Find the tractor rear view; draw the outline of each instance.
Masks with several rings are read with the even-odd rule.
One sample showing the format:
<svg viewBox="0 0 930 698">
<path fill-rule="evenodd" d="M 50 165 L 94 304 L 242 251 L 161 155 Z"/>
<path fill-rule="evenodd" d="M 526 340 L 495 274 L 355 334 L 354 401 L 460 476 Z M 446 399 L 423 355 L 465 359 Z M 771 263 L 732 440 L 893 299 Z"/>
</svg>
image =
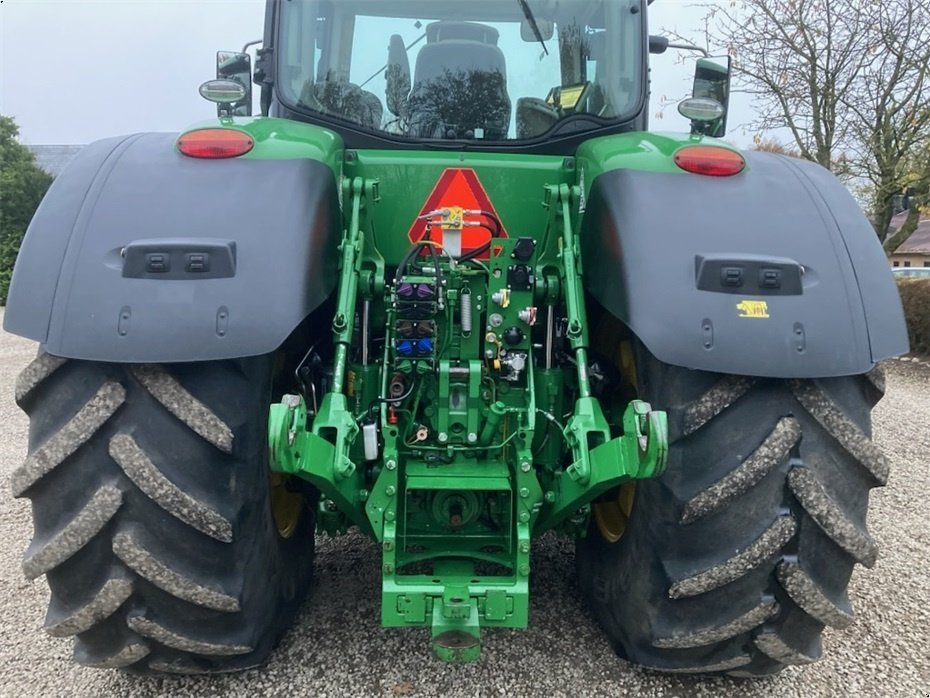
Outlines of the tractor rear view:
<svg viewBox="0 0 930 698">
<path fill-rule="evenodd" d="M 642 0 L 429 0 L 268 0 L 264 40 L 254 67 L 246 53 L 220 52 L 217 78 L 200 86 L 219 116 L 176 135 L 144 134 L 101 141 L 87 147 L 56 181 L 32 222 L 15 270 L 4 327 L 41 343 L 40 354 L 18 379 L 16 399 L 31 419 L 28 459 L 13 475 L 13 494 L 32 500 L 36 535 L 23 560 L 27 577 L 46 576 L 52 593 L 45 628 L 55 636 L 74 636 L 77 663 L 142 672 L 194 673 L 239 670 L 265 661 L 312 585 L 314 537 L 359 530 L 379 542 L 383 626 L 428 628 L 439 659 L 476 660 L 484 630 L 528 626 L 532 540 L 547 531 L 576 539 L 578 586 L 620 657 L 662 671 L 757 676 L 818 659 L 823 627 L 846 627 L 854 618 L 845 590 L 854 564 L 874 565 L 877 547 L 865 528 L 869 489 L 885 483 L 889 466 L 870 440 L 869 412 L 884 389 L 876 362 L 908 350 L 900 304 L 879 244 L 854 200 L 828 172 L 808 162 L 738 150 L 725 142 L 728 66 L 699 60 L 694 93 L 680 108 L 692 121 L 691 134 L 647 133 L 649 54 L 665 51 L 668 42 L 648 34 Z M 261 116 L 251 116 L 252 80 L 260 87 Z"/>
</svg>

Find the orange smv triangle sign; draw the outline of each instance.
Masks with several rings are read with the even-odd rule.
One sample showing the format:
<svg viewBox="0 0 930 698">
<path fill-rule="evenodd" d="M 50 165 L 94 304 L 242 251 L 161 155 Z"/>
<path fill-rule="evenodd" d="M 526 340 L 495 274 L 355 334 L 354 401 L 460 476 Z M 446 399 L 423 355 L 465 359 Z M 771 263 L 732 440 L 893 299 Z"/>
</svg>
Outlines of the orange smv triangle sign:
<svg viewBox="0 0 930 698">
<path fill-rule="evenodd" d="M 423 238 L 427 229 L 427 220 L 420 217 L 438 209 L 457 206 L 470 210 L 480 210 L 497 214 L 486 192 L 474 170 L 466 168 L 449 168 L 444 171 L 407 234 L 411 242 L 417 242 Z M 467 226 L 463 231 L 462 248 L 463 254 L 485 244 L 491 236 L 490 229 Z M 429 238 L 442 245 L 442 232 L 439 226 L 434 226 Z M 469 220 L 481 220 L 493 228 L 494 222 L 476 217 Z M 506 230 L 502 229 L 499 236 L 507 237 Z"/>
</svg>

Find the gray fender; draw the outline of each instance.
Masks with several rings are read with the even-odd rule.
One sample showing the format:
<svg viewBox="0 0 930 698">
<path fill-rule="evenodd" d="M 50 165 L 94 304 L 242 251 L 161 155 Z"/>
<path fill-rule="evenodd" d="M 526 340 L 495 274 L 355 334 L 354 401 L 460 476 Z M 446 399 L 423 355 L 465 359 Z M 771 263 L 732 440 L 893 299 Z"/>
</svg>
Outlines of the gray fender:
<svg viewBox="0 0 930 698">
<path fill-rule="evenodd" d="M 263 354 L 275 350 L 308 314 L 325 300 L 335 286 L 338 210 L 334 172 L 316 160 L 193 159 L 176 152 L 174 134 L 144 134 L 100 141 L 86 147 L 54 182 L 30 224 L 15 266 L 4 322 L 5 330 L 38 341 L 52 354 L 71 358 L 119 362 L 172 362 L 210 360 Z"/>
<path fill-rule="evenodd" d="M 908 340 L 899 296 L 886 258 L 873 229 L 850 194 L 826 169 L 812 163 L 772 154 L 745 152 L 749 168 L 737 176 L 718 178 L 687 174 L 616 170 L 599 175 L 592 184 L 580 231 L 585 282 L 591 294 L 610 312 L 623 321 L 660 361 L 692 369 L 760 376 L 806 378 L 866 373 L 879 360 L 907 352 Z"/>
</svg>

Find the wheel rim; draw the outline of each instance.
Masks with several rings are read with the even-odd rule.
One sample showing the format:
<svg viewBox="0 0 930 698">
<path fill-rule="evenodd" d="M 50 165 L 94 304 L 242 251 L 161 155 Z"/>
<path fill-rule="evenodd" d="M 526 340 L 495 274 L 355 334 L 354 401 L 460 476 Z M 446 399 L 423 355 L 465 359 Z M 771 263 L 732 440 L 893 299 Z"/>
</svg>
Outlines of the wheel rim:
<svg viewBox="0 0 930 698">
<path fill-rule="evenodd" d="M 610 543 L 616 543 L 625 534 L 632 512 L 635 495 L 635 483 L 632 482 L 621 486 L 612 493 L 607 501 L 593 504 L 593 510 L 594 518 L 601 536 Z"/>
<path fill-rule="evenodd" d="M 272 512 L 278 534 L 283 538 L 289 538 L 293 536 L 299 527 L 300 520 L 305 504 L 305 500 L 302 494 L 291 491 L 287 488 L 289 477 L 279 473 L 271 473 L 270 478 L 270 495 Z"/>
</svg>

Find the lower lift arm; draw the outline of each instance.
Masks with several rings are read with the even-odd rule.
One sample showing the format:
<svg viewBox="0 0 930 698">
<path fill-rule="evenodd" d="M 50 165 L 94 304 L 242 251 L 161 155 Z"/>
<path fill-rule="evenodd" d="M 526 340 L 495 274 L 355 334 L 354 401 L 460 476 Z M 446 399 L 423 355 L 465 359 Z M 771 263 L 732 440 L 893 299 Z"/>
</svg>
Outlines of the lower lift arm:
<svg viewBox="0 0 930 698">
<path fill-rule="evenodd" d="M 559 281 L 564 293 L 567 319 L 567 335 L 573 352 L 577 373 L 578 395 L 572 415 L 564 429 L 564 436 L 572 451 L 573 463 L 556 477 L 546 499 L 551 504 L 544 509 L 537 524 L 538 531 L 552 528 L 577 513 L 579 508 L 609 490 L 630 480 L 656 477 L 664 470 L 667 458 L 667 414 L 654 410 L 646 403 L 635 399 L 628 405 L 623 417 L 623 435 L 613 439 L 599 401 L 591 395 L 587 353 L 588 335 L 579 248 L 572 224 L 571 207 L 580 194 L 579 188 L 564 184 L 546 187 L 546 203 L 550 210 L 550 226 L 561 228 L 560 247 L 561 277 Z"/>
<path fill-rule="evenodd" d="M 588 371 L 588 331 L 579 255 L 570 212 L 579 191 L 566 185 L 547 188 L 551 230 L 559 231 L 559 255 L 547 261 L 559 270 L 549 284 L 551 306 L 564 301 L 567 337 L 576 373 L 576 398 L 570 419 L 560 428 L 572 461 L 561 465 L 562 449 L 544 465 L 534 459 L 534 431 L 539 411 L 558 424 L 547 399 L 546 410 L 536 410 L 536 371 L 549 397 L 562 393 L 567 367 L 534 368 L 531 338 L 535 282 L 509 280 L 519 240 L 500 239 L 486 262 L 463 264 L 452 259 L 417 263 L 421 271 L 408 273 L 403 262 L 393 286 L 382 297 L 365 295 L 364 311 L 383 302 L 387 328 L 381 379 L 375 402 L 385 407 L 376 426 L 352 411 L 344 393 L 355 313 L 359 307 L 363 257 L 372 254 L 360 229 L 366 202 L 375 200 L 372 184 L 356 178 L 346 183 L 349 219 L 341 250 L 340 284 L 333 326 L 334 380 L 311 424 L 304 399 L 292 394 L 271 409 L 269 431 L 273 469 L 307 479 L 323 494 L 324 502 L 379 541 L 382 552 L 382 622 L 387 626 L 431 626 L 437 655 L 448 661 L 467 661 L 478 657 L 480 627 L 526 627 L 528 621 L 531 536 L 550 528 L 583 533 L 573 523 L 586 521 L 586 506 L 599 495 L 630 480 L 656 476 L 664 469 L 667 451 L 666 417 L 639 400 L 626 405 L 621 436 L 613 438 L 599 401 L 592 394 Z M 380 442 L 363 456 L 358 444 L 360 418 L 373 430 L 380 428 Z M 430 333 L 421 350 L 396 332 Z M 480 318 L 471 334 L 471 303 L 487 313 L 487 324 Z M 528 277 L 535 253 L 525 248 L 520 254 Z M 401 295 L 422 287 L 424 301 L 403 301 Z M 468 310 L 454 323 L 455 298 Z M 416 247 L 409 260 L 421 259 Z M 487 562 L 498 572 L 482 571 Z M 397 382 L 410 388 L 390 389 Z"/>
</svg>

